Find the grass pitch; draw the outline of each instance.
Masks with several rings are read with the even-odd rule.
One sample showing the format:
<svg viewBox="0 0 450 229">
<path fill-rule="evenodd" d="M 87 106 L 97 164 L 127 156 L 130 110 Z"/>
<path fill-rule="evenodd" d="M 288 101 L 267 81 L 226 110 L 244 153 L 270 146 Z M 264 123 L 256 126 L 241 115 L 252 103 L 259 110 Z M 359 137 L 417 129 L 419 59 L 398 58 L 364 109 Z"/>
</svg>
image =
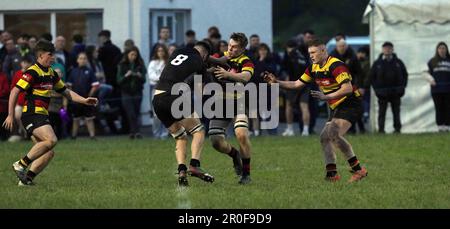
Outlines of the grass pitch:
<svg viewBox="0 0 450 229">
<path fill-rule="evenodd" d="M 253 147 L 252 168 L 252 184 L 245 186 L 237 184 L 238 178 L 234 175 L 231 158 L 213 150 L 208 140 L 205 142 L 201 166 L 216 177 L 213 184 L 206 183 L 196 178 L 189 178 L 190 187 L 181 189 L 177 187 L 176 167 L 173 140 L 155 140 L 151 139 L 131 140 L 125 137 L 114 137 L 100 138 L 97 142 L 86 139 L 60 141 L 55 149 L 57 155 L 44 172 L 35 179 L 37 185 L 32 187 L 18 187 L 16 178 L 10 166 L 32 147 L 30 142 L 10 143 L 0 143 L 0 208 L 170 208 L 254 208 L 258 209 L 279 208 L 450 208 L 450 137 L 449 133 L 443 134 L 399 135 L 366 135 L 348 136 L 359 159 L 369 172 L 369 176 L 359 183 L 347 184 L 350 175 L 347 164 L 340 152 L 338 154 L 338 170 L 343 179 L 335 184 L 324 182 L 324 165 L 318 136 L 302 137 L 259 137 L 251 139 Z M 231 139 L 232 144 L 236 145 L 236 141 Z"/>
</svg>

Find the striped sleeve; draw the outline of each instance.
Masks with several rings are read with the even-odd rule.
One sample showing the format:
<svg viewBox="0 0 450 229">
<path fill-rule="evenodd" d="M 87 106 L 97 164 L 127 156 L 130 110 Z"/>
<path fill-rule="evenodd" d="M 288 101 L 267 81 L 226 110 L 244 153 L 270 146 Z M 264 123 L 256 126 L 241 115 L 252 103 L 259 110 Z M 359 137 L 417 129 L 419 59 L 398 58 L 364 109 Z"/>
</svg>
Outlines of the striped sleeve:
<svg viewBox="0 0 450 229">
<path fill-rule="evenodd" d="M 31 86 L 34 78 L 37 77 L 38 77 L 37 72 L 33 70 L 27 70 L 20 78 L 16 84 L 16 87 L 23 91 L 28 90 Z"/>
<path fill-rule="evenodd" d="M 242 72 L 247 71 L 251 73 L 251 76 L 253 76 L 254 72 L 254 65 L 250 59 L 246 59 L 242 61 Z"/>
<path fill-rule="evenodd" d="M 299 80 L 303 82 L 304 83 L 309 83 L 313 82 L 313 78 L 311 76 L 311 64 L 300 77 Z"/>
<path fill-rule="evenodd" d="M 54 79 L 53 84 L 54 90 L 59 93 L 62 93 L 66 90 L 66 86 L 65 85 L 61 79 L 56 72 L 53 71 L 54 75 Z"/>
<path fill-rule="evenodd" d="M 350 73 L 348 69 L 344 63 L 340 61 L 335 61 L 330 67 L 330 71 L 338 84 L 341 84 L 345 82 L 351 81 L 352 78 Z"/>
</svg>

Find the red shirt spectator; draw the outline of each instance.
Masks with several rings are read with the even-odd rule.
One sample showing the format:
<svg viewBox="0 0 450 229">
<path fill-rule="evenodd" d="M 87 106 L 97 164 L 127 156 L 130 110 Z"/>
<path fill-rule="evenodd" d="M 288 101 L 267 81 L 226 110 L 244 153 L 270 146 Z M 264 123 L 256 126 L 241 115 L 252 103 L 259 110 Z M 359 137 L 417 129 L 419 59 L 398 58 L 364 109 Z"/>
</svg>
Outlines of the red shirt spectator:
<svg viewBox="0 0 450 229">
<path fill-rule="evenodd" d="M 0 73 L 0 113 L 8 113 L 8 102 L 10 90 L 8 79 L 5 73 L 1 72 Z"/>
<path fill-rule="evenodd" d="M 16 72 L 12 80 L 11 87 L 11 91 L 14 86 L 15 88 L 15 86 L 22 76 L 23 74 L 22 70 L 20 70 Z M 24 106 L 25 100 L 25 92 L 20 92 L 17 101 L 17 105 L 22 106 Z"/>
</svg>

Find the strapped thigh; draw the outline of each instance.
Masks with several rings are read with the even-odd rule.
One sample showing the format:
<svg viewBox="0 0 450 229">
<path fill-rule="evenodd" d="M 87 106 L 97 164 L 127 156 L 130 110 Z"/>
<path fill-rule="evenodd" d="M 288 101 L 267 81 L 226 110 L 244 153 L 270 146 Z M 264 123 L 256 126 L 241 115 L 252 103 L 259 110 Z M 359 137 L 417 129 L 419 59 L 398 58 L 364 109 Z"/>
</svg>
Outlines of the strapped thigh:
<svg viewBox="0 0 450 229">
<path fill-rule="evenodd" d="M 248 129 L 249 127 L 248 121 L 248 117 L 245 115 L 238 115 L 235 120 L 234 125 L 234 129 L 240 128 L 244 128 Z"/>
<path fill-rule="evenodd" d="M 184 127 L 180 127 L 182 128 L 179 128 L 176 132 L 172 134 L 171 132 L 171 134 L 174 139 L 179 139 L 185 137 L 187 135 L 186 131 Z"/>
<path fill-rule="evenodd" d="M 231 120 L 231 119 L 222 120 L 220 119 L 211 119 L 209 125 L 208 135 L 212 136 L 216 135 L 225 136 L 226 134 L 226 130 Z"/>
<path fill-rule="evenodd" d="M 190 130 L 188 130 L 188 134 L 192 135 L 193 134 L 204 129 L 204 127 L 200 122 L 199 124 L 195 126 Z"/>
</svg>

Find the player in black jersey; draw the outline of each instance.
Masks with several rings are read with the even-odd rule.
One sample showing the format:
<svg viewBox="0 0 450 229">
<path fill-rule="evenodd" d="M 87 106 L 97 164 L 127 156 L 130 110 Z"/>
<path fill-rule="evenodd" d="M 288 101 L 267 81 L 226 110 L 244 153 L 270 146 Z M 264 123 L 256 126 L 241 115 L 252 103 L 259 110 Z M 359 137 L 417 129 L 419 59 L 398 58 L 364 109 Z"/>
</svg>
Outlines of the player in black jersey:
<svg viewBox="0 0 450 229">
<path fill-rule="evenodd" d="M 201 179 L 207 182 L 214 182 L 214 177 L 201 169 L 200 164 L 200 158 L 205 136 L 205 132 L 197 114 L 191 108 L 192 114 L 188 117 L 176 117 L 180 115 L 172 113 L 172 106 L 173 102 L 184 95 L 177 95 L 178 91 L 173 93 L 175 84 L 184 82 L 190 77 L 195 74 L 204 74 L 206 70 L 205 63 L 208 60 L 211 49 L 208 43 L 202 42 L 197 42 L 193 48 L 184 48 L 176 50 L 169 58 L 168 62 L 161 74 L 160 80 L 156 86 L 155 95 L 152 102 L 157 116 L 168 129 L 176 142 L 176 158 L 178 165 L 178 173 L 179 175 L 178 182 L 180 186 L 188 186 L 187 174 Z M 191 158 L 190 165 L 188 170 L 185 164 L 188 138 L 187 134 L 192 135 L 191 150 Z"/>
</svg>

